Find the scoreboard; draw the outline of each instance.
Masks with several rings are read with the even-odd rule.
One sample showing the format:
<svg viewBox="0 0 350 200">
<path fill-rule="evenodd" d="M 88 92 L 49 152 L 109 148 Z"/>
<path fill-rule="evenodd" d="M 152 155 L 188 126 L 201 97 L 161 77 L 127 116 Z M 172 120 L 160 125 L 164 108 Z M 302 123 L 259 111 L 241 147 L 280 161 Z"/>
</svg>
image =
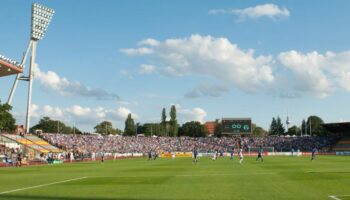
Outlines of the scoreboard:
<svg viewBox="0 0 350 200">
<path fill-rule="evenodd" d="M 222 118 L 222 134 L 242 135 L 244 134 L 248 135 L 252 133 L 252 127 L 251 118 Z"/>
</svg>

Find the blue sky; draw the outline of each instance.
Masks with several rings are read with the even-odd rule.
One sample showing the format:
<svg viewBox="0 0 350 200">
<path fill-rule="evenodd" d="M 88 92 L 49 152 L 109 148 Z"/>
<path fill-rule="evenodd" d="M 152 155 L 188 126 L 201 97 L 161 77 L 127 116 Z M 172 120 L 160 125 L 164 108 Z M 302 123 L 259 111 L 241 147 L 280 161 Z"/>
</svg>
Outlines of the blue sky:
<svg viewBox="0 0 350 200">
<path fill-rule="evenodd" d="M 54 9 L 56 12 L 45 37 L 38 45 L 37 64 L 33 93 L 33 125 L 44 115 L 61 120 L 72 126 L 74 122 L 84 131 L 92 131 L 94 125 L 103 120 L 110 120 L 119 128 L 123 129 L 126 115 L 131 112 L 138 122 L 142 123 L 159 121 L 163 106 L 169 111 L 172 104 L 177 106 L 178 118 L 181 123 L 191 120 L 210 121 L 224 117 L 251 117 L 254 122 L 267 129 L 273 117 L 279 116 L 285 121 L 288 112 L 292 124 L 299 125 L 302 119 L 310 115 L 318 115 L 327 122 L 350 121 L 350 113 L 346 106 L 350 99 L 350 30 L 347 24 L 350 20 L 349 1 L 252 1 L 198 1 L 110 1 L 55 1 L 36 1 Z M 2 0 L 0 8 L 1 27 L 0 54 L 19 61 L 28 43 L 30 28 L 31 4 L 35 1 Z M 13 112 L 19 123 L 23 123 L 25 113 L 26 83 L 20 82 L 13 104 Z M 14 76 L 0 78 L 0 99 L 4 102 L 8 97 Z"/>
</svg>

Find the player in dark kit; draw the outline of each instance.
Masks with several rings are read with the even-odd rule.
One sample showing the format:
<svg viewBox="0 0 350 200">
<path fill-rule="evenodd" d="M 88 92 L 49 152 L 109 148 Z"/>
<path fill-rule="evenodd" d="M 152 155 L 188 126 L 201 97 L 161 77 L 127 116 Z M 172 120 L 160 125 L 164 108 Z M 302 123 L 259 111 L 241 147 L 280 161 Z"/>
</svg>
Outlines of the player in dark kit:
<svg viewBox="0 0 350 200">
<path fill-rule="evenodd" d="M 316 147 L 313 147 L 312 152 L 312 158 L 311 159 L 312 161 L 315 160 L 316 155 L 316 151 L 317 151 Z"/>
<path fill-rule="evenodd" d="M 263 153 L 263 149 L 261 145 L 258 150 L 258 155 L 256 159 L 257 162 L 260 158 L 263 163 L 264 160 L 262 155 Z"/>
<path fill-rule="evenodd" d="M 151 149 L 148 153 L 148 160 L 151 160 L 152 158 L 152 153 Z"/>
<path fill-rule="evenodd" d="M 197 163 L 198 162 L 197 155 L 198 157 L 198 152 L 196 147 L 193 151 L 193 163 Z"/>
<path fill-rule="evenodd" d="M 233 160 L 234 158 L 234 146 L 230 152 L 230 160 Z"/>
</svg>

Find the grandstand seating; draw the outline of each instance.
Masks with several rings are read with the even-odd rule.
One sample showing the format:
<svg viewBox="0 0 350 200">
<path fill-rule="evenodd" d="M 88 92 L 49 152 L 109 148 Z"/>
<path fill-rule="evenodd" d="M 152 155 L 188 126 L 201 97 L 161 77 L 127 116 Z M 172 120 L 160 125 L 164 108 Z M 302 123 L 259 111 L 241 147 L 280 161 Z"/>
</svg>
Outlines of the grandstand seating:
<svg viewBox="0 0 350 200">
<path fill-rule="evenodd" d="M 59 153 L 63 151 L 58 148 L 50 144 L 46 141 L 34 135 L 28 135 L 24 137 L 29 140 L 35 144 L 42 147 L 50 152 L 55 153 Z"/>
<path fill-rule="evenodd" d="M 334 151 L 349 151 L 350 153 L 350 137 L 344 137 L 340 139 L 333 148 Z"/>
<path fill-rule="evenodd" d="M 33 142 L 32 141 L 22 137 L 22 136 L 11 134 L 2 134 L 2 136 L 15 141 L 20 144 L 32 149 L 41 153 L 49 153 L 49 150 L 48 150 L 37 144 Z"/>
</svg>

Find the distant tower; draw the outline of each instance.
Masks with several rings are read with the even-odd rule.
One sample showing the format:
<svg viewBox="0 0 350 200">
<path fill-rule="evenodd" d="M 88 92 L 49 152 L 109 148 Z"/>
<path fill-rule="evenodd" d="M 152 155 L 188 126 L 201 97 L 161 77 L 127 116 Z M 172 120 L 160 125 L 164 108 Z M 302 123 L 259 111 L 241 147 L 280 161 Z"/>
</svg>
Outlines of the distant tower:
<svg viewBox="0 0 350 200">
<path fill-rule="evenodd" d="M 290 122 L 288 114 L 287 115 L 286 122 L 287 130 L 288 132 Z"/>
</svg>

